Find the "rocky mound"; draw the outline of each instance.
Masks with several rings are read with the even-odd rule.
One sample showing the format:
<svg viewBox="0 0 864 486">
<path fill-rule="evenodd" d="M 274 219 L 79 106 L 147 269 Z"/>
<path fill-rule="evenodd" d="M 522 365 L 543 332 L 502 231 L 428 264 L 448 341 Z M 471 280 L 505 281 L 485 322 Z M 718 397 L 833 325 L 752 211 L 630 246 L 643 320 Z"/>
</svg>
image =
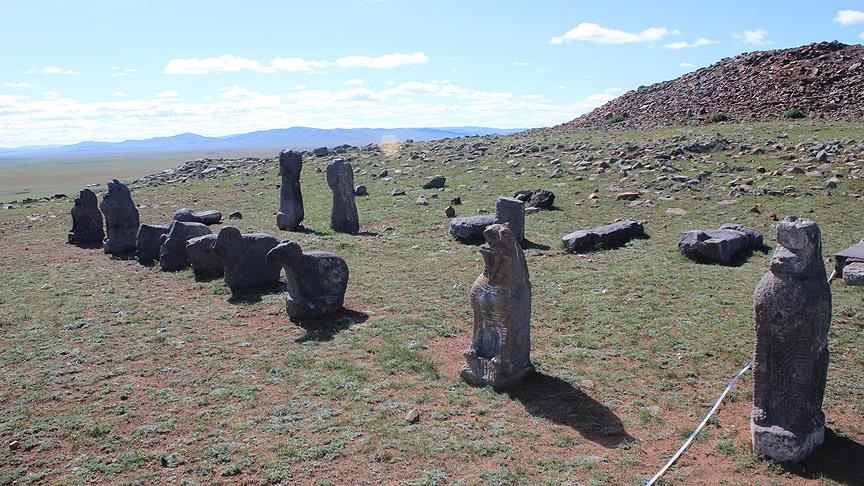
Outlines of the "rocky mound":
<svg viewBox="0 0 864 486">
<path fill-rule="evenodd" d="M 794 108 L 811 118 L 850 119 L 864 117 L 864 46 L 844 44 L 836 41 L 812 44 L 790 49 L 752 52 L 726 59 L 673 80 L 658 83 L 629 92 L 581 117 L 556 127 L 565 130 L 608 127 L 622 127 L 627 128 L 722 121 L 724 115 L 730 120 L 770 119 L 793 115 L 786 111 Z"/>
</svg>

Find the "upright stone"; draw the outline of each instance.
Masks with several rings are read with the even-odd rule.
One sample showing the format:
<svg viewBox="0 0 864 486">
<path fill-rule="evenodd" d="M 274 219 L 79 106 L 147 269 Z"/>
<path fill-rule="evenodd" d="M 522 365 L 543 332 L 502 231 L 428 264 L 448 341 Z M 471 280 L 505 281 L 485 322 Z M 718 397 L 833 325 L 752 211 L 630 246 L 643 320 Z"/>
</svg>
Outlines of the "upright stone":
<svg viewBox="0 0 864 486">
<path fill-rule="evenodd" d="M 103 221 L 102 214 L 98 207 L 96 195 L 89 189 L 84 188 L 80 191 L 79 196 L 75 198 L 74 205 L 70 211 L 73 222 L 72 227 L 68 234 L 68 243 L 72 244 L 81 245 L 97 244 L 102 243 L 104 238 Z"/>
<path fill-rule="evenodd" d="M 524 243 L 525 239 L 524 232 L 525 208 L 524 202 L 514 198 L 504 197 L 498 197 L 496 206 L 497 223 L 510 223 L 510 228 L 520 245 Z"/>
<path fill-rule="evenodd" d="M 217 235 L 211 233 L 188 240 L 186 247 L 192 269 L 197 279 L 208 279 L 220 277 L 224 276 L 224 269 L 221 261 L 212 248 L 216 240 Z"/>
<path fill-rule="evenodd" d="M 319 251 L 303 252 L 296 242 L 284 241 L 268 252 L 268 261 L 281 265 L 285 270 L 287 291 L 286 296 L 286 312 L 290 317 L 303 318 L 322 316 L 342 309 L 349 276 L 348 266 L 342 258 L 332 253 Z"/>
<path fill-rule="evenodd" d="M 211 233 L 210 229 L 204 223 L 190 222 L 183 222 L 174 220 L 171 224 L 167 233 L 161 237 L 162 243 L 159 254 L 160 265 L 160 269 L 164 271 L 179 271 L 187 268 L 190 264 L 190 258 L 187 249 L 188 240 Z"/>
<path fill-rule="evenodd" d="M 280 198 L 280 209 L 277 215 L 277 225 L 280 230 L 296 231 L 304 218 L 304 210 L 300 182 L 300 177 L 302 169 L 302 157 L 300 153 L 293 151 L 282 151 L 279 155 L 279 163 L 281 179 Z"/>
<path fill-rule="evenodd" d="M 106 254 L 121 255 L 134 253 L 136 247 L 136 243 L 139 226 L 139 213 L 132 199 L 128 187 L 116 179 L 107 183 L 108 189 L 102 198 L 101 209 L 106 221 L 106 236 L 103 247 Z"/>
<path fill-rule="evenodd" d="M 226 226 L 221 229 L 212 245 L 212 249 L 223 263 L 225 283 L 234 291 L 271 284 L 279 280 L 281 268 L 278 264 L 266 261 L 268 252 L 278 244 L 278 240 L 272 235 L 260 233 L 248 234 L 242 234 L 236 227 Z"/>
<path fill-rule="evenodd" d="M 756 339 L 753 365 L 754 377 L 753 406 L 751 420 L 752 450 L 782 462 L 797 462 L 807 457 L 824 439 L 824 415 L 821 408 L 825 389 L 829 359 L 827 340 L 831 317 L 831 296 L 822 257 L 820 228 L 812 221 L 790 217 L 777 224 L 777 246 L 770 265 L 770 271 L 763 276 L 755 291 L 754 300 L 756 327 Z"/>
<path fill-rule="evenodd" d="M 141 224 L 138 231 L 136 242 L 136 256 L 140 264 L 147 266 L 154 264 L 159 258 L 160 249 L 162 245 L 162 236 L 169 232 L 169 226 L 165 225 L 159 225 Z"/>
<path fill-rule="evenodd" d="M 355 201 L 352 165 L 344 159 L 337 159 L 329 163 L 326 170 L 327 181 L 333 195 L 333 201 L 331 213 L 331 222 L 330 226 L 334 231 L 354 234 L 359 231 L 359 219 Z"/>
<path fill-rule="evenodd" d="M 494 224 L 484 230 L 485 243 L 479 247 L 485 263 L 483 272 L 476 280 L 470 292 L 470 296 L 474 314 L 472 344 L 464 353 L 466 363 L 461 372 L 461 377 L 470 384 L 481 386 L 490 385 L 496 388 L 504 388 L 516 382 L 533 369 L 530 359 L 531 286 L 526 262 L 522 249 L 508 224 Z"/>
</svg>

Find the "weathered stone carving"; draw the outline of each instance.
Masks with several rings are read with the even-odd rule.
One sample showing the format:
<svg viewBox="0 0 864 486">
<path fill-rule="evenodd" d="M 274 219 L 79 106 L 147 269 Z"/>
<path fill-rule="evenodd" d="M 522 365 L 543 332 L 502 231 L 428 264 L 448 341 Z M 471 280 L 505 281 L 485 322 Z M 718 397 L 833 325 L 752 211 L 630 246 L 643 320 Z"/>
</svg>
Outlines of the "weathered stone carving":
<svg viewBox="0 0 864 486">
<path fill-rule="evenodd" d="M 175 213 L 173 217 L 174 221 L 201 223 L 209 226 L 210 225 L 219 224 L 221 221 L 223 216 L 221 212 L 217 210 L 208 210 L 199 212 L 195 212 L 188 208 L 182 208 Z"/>
<path fill-rule="evenodd" d="M 105 253 L 116 255 L 132 254 L 135 250 L 138 230 L 140 222 L 139 213 L 132 199 L 128 187 L 116 179 L 107 183 L 108 191 L 102 196 L 101 209 L 106 221 L 106 236 L 103 247 Z"/>
<path fill-rule="evenodd" d="M 161 236 L 162 243 L 159 254 L 160 265 L 160 269 L 164 271 L 179 271 L 187 268 L 190 264 L 190 258 L 186 248 L 188 241 L 193 238 L 209 234 L 211 234 L 210 230 L 204 223 L 188 222 L 183 222 L 174 220 L 171 224 L 167 233 Z"/>
<path fill-rule="evenodd" d="M 204 235 L 190 239 L 186 244 L 186 249 L 189 256 L 190 264 L 197 279 L 208 279 L 224 276 L 224 269 L 221 261 L 212 248 L 218 235 L 212 234 L 206 234 Z"/>
<path fill-rule="evenodd" d="M 302 168 L 302 157 L 300 153 L 293 151 L 282 151 L 279 155 L 279 163 L 281 179 L 280 196 L 280 209 L 277 215 L 277 225 L 280 230 L 296 231 L 304 218 L 304 211 L 300 180 Z"/>
<path fill-rule="evenodd" d="M 267 256 L 268 260 L 284 267 L 286 278 L 286 311 L 291 318 L 304 318 L 320 316 L 336 312 L 342 308 L 349 275 L 348 266 L 342 258 L 332 253 L 319 251 L 303 252 L 296 242 L 285 241 L 270 250 Z"/>
<path fill-rule="evenodd" d="M 139 228 L 136 240 L 136 256 L 139 262 L 143 265 L 152 265 L 159 257 L 160 250 L 162 243 L 161 237 L 167 233 L 170 228 L 166 225 L 159 225 L 141 224 Z"/>
<path fill-rule="evenodd" d="M 595 228 L 579 230 L 563 236 L 562 240 L 569 251 L 578 253 L 618 247 L 623 245 L 634 238 L 645 237 L 644 225 L 640 222 L 629 220 L 623 220 L 612 224 Z"/>
<path fill-rule="evenodd" d="M 484 271 L 476 280 L 470 293 L 474 316 L 472 344 L 464 353 L 466 363 L 461 372 L 461 377 L 468 383 L 481 386 L 488 385 L 498 388 L 504 388 L 516 382 L 533 369 L 530 358 L 531 287 L 526 260 L 520 246 L 508 224 L 494 224 L 483 230 L 486 243 L 479 247 L 485 263 Z"/>
<path fill-rule="evenodd" d="M 281 269 L 279 265 L 267 261 L 267 253 L 278 244 L 278 240 L 272 235 L 260 233 L 248 234 L 243 234 L 235 227 L 225 226 L 219 232 L 211 247 L 223 264 L 225 283 L 234 291 L 245 288 L 261 286 L 275 283 L 279 280 Z"/>
<path fill-rule="evenodd" d="M 525 215 L 525 203 L 518 199 L 505 197 L 498 197 L 496 204 L 496 209 L 497 223 L 509 223 L 510 228 L 520 245 L 524 244 L 525 239 L 524 235 Z"/>
<path fill-rule="evenodd" d="M 763 276 L 754 293 L 756 339 L 753 365 L 754 385 L 751 430 L 753 450 L 783 462 L 797 462 L 807 457 L 824 439 L 824 415 L 821 409 L 827 376 L 829 357 L 827 342 L 831 316 L 831 296 L 822 256 L 820 228 L 812 221 L 790 217 L 777 224 L 777 246 L 768 272 Z"/>
<path fill-rule="evenodd" d="M 352 165 L 344 159 L 336 159 L 329 163 L 326 170 L 326 178 L 333 195 L 330 226 L 334 231 L 354 234 L 359 231 L 359 219 L 355 201 Z"/>
<path fill-rule="evenodd" d="M 75 198 L 74 205 L 70 211 L 73 222 L 72 228 L 68 234 L 68 243 L 72 244 L 81 245 L 97 244 L 102 243 L 104 238 L 103 221 L 102 214 L 98 207 L 96 195 L 89 189 L 81 189 L 79 196 Z"/>
<path fill-rule="evenodd" d="M 752 251 L 762 248 L 763 244 L 763 236 L 756 230 L 735 224 L 724 224 L 717 229 L 708 231 L 694 230 L 688 231 L 683 234 L 679 242 L 679 252 L 691 259 L 703 262 L 712 262 L 727 265 L 733 263 L 736 259 L 745 255 Z"/>
</svg>

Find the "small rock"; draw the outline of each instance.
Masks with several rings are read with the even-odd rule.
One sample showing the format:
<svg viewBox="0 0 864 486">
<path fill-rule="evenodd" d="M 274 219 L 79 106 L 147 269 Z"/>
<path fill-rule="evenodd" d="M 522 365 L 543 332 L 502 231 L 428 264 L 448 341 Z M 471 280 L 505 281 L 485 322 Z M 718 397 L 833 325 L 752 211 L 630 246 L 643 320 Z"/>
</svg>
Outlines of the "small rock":
<svg viewBox="0 0 864 486">
<path fill-rule="evenodd" d="M 181 454 L 174 452 L 168 454 L 161 457 L 160 460 L 162 467 L 171 468 L 176 468 L 185 463 L 185 458 Z"/>
<path fill-rule="evenodd" d="M 682 216 L 687 214 L 688 213 L 685 209 L 681 208 L 673 207 L 668 209 L 664 212 L 668 215 L 675 215 Z"/>
<path fill-rule="evenodd" d="M 236 211 L 229 214 L 229 219 L 242 219 L 243 217 L 242 213 L 240 211 Z"/>
<path fill-rule="evenodd" d="M 452 199 L 451 198 L 450 204 L 454 206 L 457 205 L 461 205 L 462 203 L 461 199 L 460 197 L 456 197 Z"/>
<path fill-rule="evenodd" d="M 400 189 L 396 188 L 398 189 L 393 189 L 391 193 L 391 196 L 401 196 L 406 194 L 406 192 L 404 189 Z"/>
<path fill-rule="evenodd" d="M 18 440 L 14 440 L 10 442 L 9 442 L 8 446 L 10 450 L 15 450 L 19 449 L 20 445 L 20 443 Z M 419 416 L 419 411 L 418 413 L 418 418 Z"/>
<path fill-rule="evenodd" d="M 762 166 L 758 166 L 756 169 L 757 172 L 760 173 L 764 173 L 766 172 L 766 168 Z"/>
<path fill-rule="evenodd" d="M 446 178 L 440 175 L 436 175 L 427 182 L 422 186 L 424 190 L 425 189 L 442 188 L 446 185 Z"/>
<path fill-rule="evenodd" d="M 424 196 L 419 196 L 415 201 L 417 205 L 425 206 L 429 204 L 428 201 L 428 199 Z"/>
<path fill-rule="evenodd" d="M 410 424 L 418 423 L 420 419 L 420 411 L 415 408 L 406 413 L 405 418 L 406 422 Z"/>
<path fill-rule="evenodd" d="M 626 192 L 622 192 L 617 194 L 616 196 L 616 200 L 626 200 L 631 201 L 636 200 L 640 196 L 640 192 L 634 192 L 628 191 Z"/>
<path fill-rule="evenodd" d="M 361 185 L 356 186 L 354 190 L 355 196 L 368 196 L 368 191 L 366 186 L 361 184 Z"/>
<path fill-rule="evenodd" d="M 445 209 L 445 216 L 448 218 L 452 218 L 456 216 L 456 212 L 452 205 L 448 205 Z"/>
</svg>

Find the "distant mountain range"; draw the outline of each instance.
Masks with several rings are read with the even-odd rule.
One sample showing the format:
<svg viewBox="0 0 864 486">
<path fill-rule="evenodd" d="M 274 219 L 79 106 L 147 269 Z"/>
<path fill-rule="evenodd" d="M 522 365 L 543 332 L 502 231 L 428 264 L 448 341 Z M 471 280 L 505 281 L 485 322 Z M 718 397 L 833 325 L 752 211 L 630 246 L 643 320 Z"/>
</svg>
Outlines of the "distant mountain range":
<svg viewBox="0 0 864 486">
<path fill-rule="evenodd" d="M 327 129 L 303 127 L 292 127 L 216 137 L 203 136 L 192 133 L 185 133 L 168 137 L 158 137 L 140 140 L 128 140 L 120 142 L 102 142 L 88 141 L 70 145 L 52 145 L 0 148 L 0 159 L 52 156 L 76 156 L 145 153 L 209 152 L 225 151 L 295 149 L 300 150 L 335 146 L 345 144 L 359 146 L 386 141 L 404 141 L 410 139 L 417 141 L 424 141 L 473 135 L 506 134 L 517 132 L 523 129 L 502 129 L 483 127 L 401 128 L 386 129 L 381 128 Z"/>
</svg>

